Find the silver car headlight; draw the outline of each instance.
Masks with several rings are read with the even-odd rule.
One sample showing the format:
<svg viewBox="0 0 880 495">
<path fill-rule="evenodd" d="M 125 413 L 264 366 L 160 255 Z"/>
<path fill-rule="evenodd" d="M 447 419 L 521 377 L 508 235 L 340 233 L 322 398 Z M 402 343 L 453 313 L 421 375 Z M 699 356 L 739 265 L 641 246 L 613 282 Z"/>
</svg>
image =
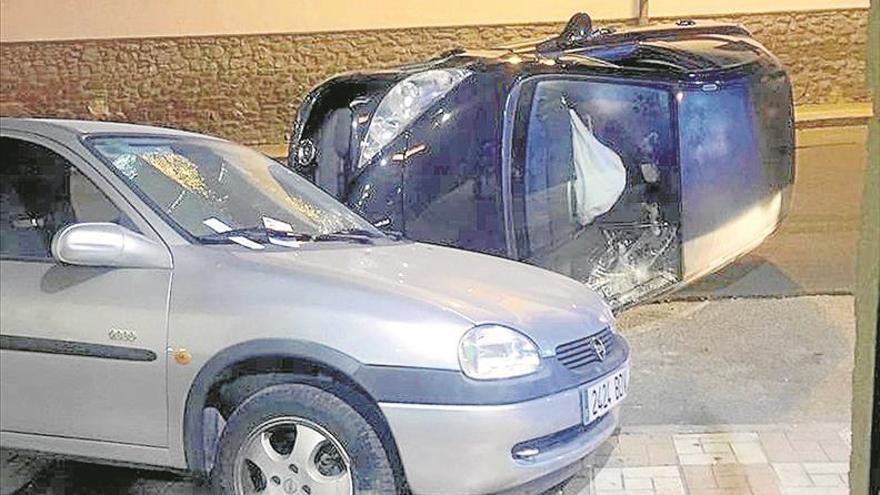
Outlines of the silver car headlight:
<svg viewBox="0 0 880 495">
<path fill-rule="evenodd" d="M 464 374 L 471 378 L 479 380 L 487 380 L 509 378 L 531 374 L 540 368 L 541 362 L 538 346 L 530 339 L 518 331 L 499 325 L 480 325 L 469 330 L 462 338 L 459 345 L 459 363 Z"/>
<path fill-rule="evenodd" d="M 434 103 L 445 95 L 472 73 L 462 69 L 434 69 L 412 75 L 396 84 L 382 99 L 375 111 L 364 139 L 361 144 L 358 169 L 364 166 L 411 123 Z"/>
</svg>

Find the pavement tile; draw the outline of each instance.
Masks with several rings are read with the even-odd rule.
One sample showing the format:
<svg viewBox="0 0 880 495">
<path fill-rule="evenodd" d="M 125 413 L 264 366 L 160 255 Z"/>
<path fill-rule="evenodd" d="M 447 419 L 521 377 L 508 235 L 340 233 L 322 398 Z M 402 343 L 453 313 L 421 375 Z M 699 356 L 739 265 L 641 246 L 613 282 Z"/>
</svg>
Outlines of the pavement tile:
<svg viewBox="0 0 880 495">
<path fill-rule="evenodd" d="M 617 468 L 603 468 L 596 471 L 594 475 L 593 484 L 597 490 L 621 490 L 624 488 L 621 469 Z"/>
<path fill-rule="evenodd" d="M 698 438 L 690 436 L 680 435 L 676 435 L 673 440 L 675 449 L 678 454 L 699 454 L 703 453 L 702 445 Z"/>
<path fill-rule="evenodd" d="M 625 478 L 624 481 L 624 488 L 627 490 L 633 490 L 637 489 L 648 490 L 654 490 L 654 484 L 651 478 Z"/>
<path fill-rule="evenodd" d="M 812 486 L 812 482 L 808 476 L 803 466 L 797 463 L 773 463 L 772 465 L 778 477 L 783 490 L 789 487 L 808 487 Z"/>
<path fill-rule="evenodd" d="M 848 462 L 851 454 L 851 446 L 838 437 L 837 439 L 819 440 L 819 444 L 830 461 Z"/>
<path fill-rule="evenodd" d="M 753 495 L 782 495 L 781 489 L 774 483 L 765 484 L 757 485 L 751 485 L 750 487 Z"/>
<path fill-rule="evenodd" d="M 810 474 L 847 474 L 849 471 L 849 464 L 847 463 L 821 462 L 823 463 L 804 463 L 803 467 L 806 472 Z"/>
<path fill-rule="evenodd" d="M 731 464 L 736 463 L 736 458 L 732 453 L 728 454 L 704 454 L 680 454 L 679 457 L 680 464 L 685 465 L 702 465 L 725 464 Z"/>
<path fill-rule="evenodd" d="M 752 490 L 755 494 L 778 494 L 779 492 L 777 477 L 772 467 L 768 464 L 762 465 L 748 465 L 743 467 L 750 486 Z"/>
<path fill-rule="evenodd" d="M 716 488 L 717 486 L 712 468 L 708 466 L 682 466 L 682 469 L 687 486 L 690 490 L 706 488 Z"/>
<path fill-rule="evenodd" d="M 730 443 L 725 442 L 723 443 L 708 443 L 702 445 L 703 452 L 711 454 L 720 453 L 732 453 L 731 447 Z"/>
<path fill-rule="evenodd" d="M 689 495 L 752 495 L 752 492 L 747 488 L 744 489 L 740 488 L 699 488 L 689 490 Z"/>
<path fill-rule="evenodd" d="M 597 457 L 597 460 L 601 460 L 603 462 L 597 462 L 596 465 L 603 465 L 609 467 L 627 467 L 644 466 L 648 464 L 646 456 L 631 456 L 613 455 L 606 458 Z"/>
<path fill-rule="evenodd" d="M 685 495 L 685 489 L 681 479 L 661 478 L 654 480 L 655 492 L 658 495 Z"/>
<path fill-rule="evenodd" d="M 792 448 L 799 458 L 800 462 L 823 462 L 828 461 L 828 458 L 818 441 L 812 440 L 795 440 L 790 438 L 790 441 Z"/>
<path fill-rule="evenodd" d="M 751 442 L 733 442 L 730 444 L 739 463 L 744 464 L 764 464 L 768 462 L 768 460 L 763 451 L 759 442 L 757 441 L 753 441 Z"/>
<path fill-rule="evenodd" d="M 813 474 L 809 476 L 815 486 L 822 487 L 846 487 L 840 475 L 834 474 Z"/>
<path fill-rule="evenodd" d="M 840 431 L 837 426 L 815 425 L 810 425 L 805 427 L 793 427 L 788 429 L 787 435 L 790 440 L 794 440 L 815 441 L 840 439 Z"/>
<path fill-rule="evenodd" d="M 770 464 L 761 464 L 759 465 L 746 465 L 742 466 L 743 469 L 747 476 L 751 478 L 769 477 L 771 478 L 775 476 L 774 471 Z M 721 467 L 719 465 L 716 469 Z"/>
<path fill-rule="evenodd" d="M 745 476 L 747 473 L 745 465 L 737 464 L 719 464 L 717 465 L 713 465 L 710 469 L 715 477 L 728 476 Z"/>
<path fill-rule="evenodd" d="M 757 441 L 759 438 L 757 432 L 725 432 L 721 433 L 711 433 L 695 434 L 702 443 L 717 442 L 742 442 Z"/>
<path fill-rule="evenodd" d="M 679 468 L 676 466 L 649 466 L 647 467 L 633 467 L 622 469 L 624 478 L 661 478 L 666 477 L 679 478 L 680 476 Z"/>
<path fill-rule="evenodd" d="M 813 487 L 797 487 L 787 488 L 783 487 L 782 492 L 783 495 L 850 495 L 848 488 Z"/>
<path fill-rule="evenodd" d="M 678 457 L 671 441 L 667 444 L 663 443 L 655 443 L 647 445 L 647 453 L 649 465 L 674 465 L 678 464 Z"/>
<path fill-rule="evenodd" d="M 636 456 L 647 457 L 647 446 L 649 442 L 648 438 L 643 435 L 622 435 L 618 437 L 618 453 L 621 455 Z"/>
<path fill-rule="evenodd" d="M 646 435 L 650 443 L 667 443 L 671 444 L 673 435 L 670 433 L 661 433 L 663 434 L 652 433 L 646 434 Z"/>
<path fill-rule="evenodd" d="M 676 477 L 659 477 L 653 478 L 654 485 L 656 490 L 665 489 L 684 489 L 684 483 L 680 475 Z"/>
<path fill-rule="evenodd" d="M 798 462 L 799 456 L 794 450 L 785 433 L 776 431 L 760 432 L 759 437 L 764 451 L 770 462 Z"/>
<path fill-rule="evenodd" d="M 728 475 L 724 476 L 716 476 L 717 486 L 721 488 L 744 488 L 750 486 L 747 477 L 744 475 Z"/>
</svg>

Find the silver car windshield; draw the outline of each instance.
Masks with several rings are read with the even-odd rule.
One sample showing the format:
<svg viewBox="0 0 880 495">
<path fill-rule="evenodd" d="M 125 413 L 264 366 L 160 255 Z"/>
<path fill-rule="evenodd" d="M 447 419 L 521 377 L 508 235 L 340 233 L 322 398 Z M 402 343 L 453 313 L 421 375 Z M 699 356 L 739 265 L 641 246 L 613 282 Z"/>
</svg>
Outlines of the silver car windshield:
<svg viewBox="0 0 880 495">
<path fill-rule="evenodd" d="M 200 241 L 215 240 L 225 232 L 258 232 L 318 239 L 333 234 L 350 234 L 371 237 L 381 236 L 380 232 L 358 215 L 283 165 L 251 149 L 224 141 L 202 138 L 112 136 L 90 138 L 88 142 L 93 150 L 155 210 L 178 227 Z"/>
</svg>

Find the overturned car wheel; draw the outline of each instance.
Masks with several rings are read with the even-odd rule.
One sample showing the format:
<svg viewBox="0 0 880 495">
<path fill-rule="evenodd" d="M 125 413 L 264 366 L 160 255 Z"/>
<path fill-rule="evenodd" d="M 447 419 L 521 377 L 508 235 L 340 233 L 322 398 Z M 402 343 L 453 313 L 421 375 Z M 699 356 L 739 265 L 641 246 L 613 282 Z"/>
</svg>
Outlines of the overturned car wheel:
<svg viewBox="0 0 880 495">
<path fill-rule="evenodd" d="M 220 440 L 218 461 L 212 472 L 212 482 L 217 492 L 226 495 L 274 494 L 335 495 L 396 493 L 395 480 L 390 462 L 376 432 L 360 414 L 337 396 L 315 387 L 301 384 L 274 385 L 258 392 L 242 403 L 230 416 Z"/>
</svg>

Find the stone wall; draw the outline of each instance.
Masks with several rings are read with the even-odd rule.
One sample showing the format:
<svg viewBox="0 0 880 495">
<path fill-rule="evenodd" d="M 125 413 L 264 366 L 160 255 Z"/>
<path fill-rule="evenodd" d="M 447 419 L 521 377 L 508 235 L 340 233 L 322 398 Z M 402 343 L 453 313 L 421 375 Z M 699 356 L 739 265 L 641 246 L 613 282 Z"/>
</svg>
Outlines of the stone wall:
<svg viewBox="0 0 880 495">
<path fill-rule="evenodd" d="M 216 135 L 251 144 L 276 144 L 283 141 L 300 98 L 317 82 L 341 71 L 387 66 L 424 59 L 454 46 L 481 48 L 512 41 L 558 33 L 563 24 L 549 24 L 401 29 L 357 32 L 74 41 L 0 44 L 0 114 L 118 120 L 172 126 Z M 867 9 L 726 16 L 718 19 L 742 23 L 786 64 L 792 76 L 797 104 L 837 103 L 869 100 L 865 79 Z"/>
</svg>

